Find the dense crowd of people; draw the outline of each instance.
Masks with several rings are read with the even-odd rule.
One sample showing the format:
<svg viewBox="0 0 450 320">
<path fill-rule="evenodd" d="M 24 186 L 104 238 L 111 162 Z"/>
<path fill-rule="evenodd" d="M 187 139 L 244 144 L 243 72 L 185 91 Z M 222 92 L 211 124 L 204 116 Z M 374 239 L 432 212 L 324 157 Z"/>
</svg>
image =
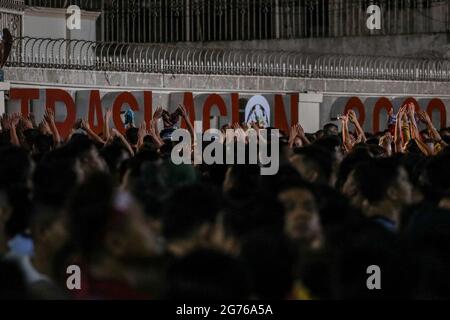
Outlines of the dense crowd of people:
<svg viewBox="0 0 450 320">
<path fill-rule="evenodd" d="M 416 112 L 413 105 L 405 105 L 396 113 L 390 112 L 386 130 L 374 133 L 364 132 L 353 110 L 338 118 L 342 125 L 329 123 L 316 133 L 305 133 L 300 123 L 262 142 L 268 144 L 275 138 L 279 139 L 280 169 L 275 176 L 262 176 L 258 164 L 173 165 L 170 157 L 174 144 L 170 135 L 183 120 L 193 135 L 187 112 L 182 106 L 173 115 L 158 107 L 150 124 L 133 125 L 133 119 L 126 121 L 126 134 L 110 127 L 111 111 L 106 112 L 103 132 L 94 132 L 86 120 L 78 120 L 69 137 L 63 139 L 58 132 L 53 111 L 48 109 L 42 121 L 38 124 L 31 113 L 27 118 L 17 114 L 1 116 L 0 153 L 0 299 L 173 299 L 196 300 L 257 299 L 450 299 L 450 147 L 450 128 L 436 129 L 426 112 Z M 381 273 L 381 290 L 369 290 L 367 286 L 368 266 L 379 266 Z M 258 123 L 225 125 L 222 130 L 234 128 L 238 139 L 245 141 L 249 128 L 260 129 Z M 68 266 L 78 266 L 81 273 L 80 288 L 68 288 Z"/>
</svg>

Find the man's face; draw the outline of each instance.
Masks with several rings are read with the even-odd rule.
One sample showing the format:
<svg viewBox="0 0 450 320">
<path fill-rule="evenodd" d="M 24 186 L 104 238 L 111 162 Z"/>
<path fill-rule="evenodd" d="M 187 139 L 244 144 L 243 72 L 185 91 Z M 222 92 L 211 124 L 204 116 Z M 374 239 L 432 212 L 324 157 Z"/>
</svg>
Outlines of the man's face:
<svg viewBox="0 0 450 320">
<path fill-rule="evenodd" d="M 335 126 L 330 126 L 328 127 L 327 127 L 325 131 L 326 133 L 326 135 L 331 136 L 338 136 L 339 132 L 338 133 L 338 128 Z"/>
<path fill-rule="evenodd" d="M 285 214 L 285 232 L 288 237 L 294 240 L 301 240 L 311 242 L 319 238 L 321 231 L 320 218 L 314 197 L 309 190 L 297 188 L 293 188 L 280 193 L 279 196 L 279 200 L 283 203 Z"/>
<path fill-rule="evenodd" d="M 308 165 L 308 163 L 303 155 L 295 155 L 290 159 L 293 166 L 300 174 L 306 181 L 313 183 L 317 182 L 318 176 L 319 178 L 319 174 L 312 165 Z"/>
</svg>

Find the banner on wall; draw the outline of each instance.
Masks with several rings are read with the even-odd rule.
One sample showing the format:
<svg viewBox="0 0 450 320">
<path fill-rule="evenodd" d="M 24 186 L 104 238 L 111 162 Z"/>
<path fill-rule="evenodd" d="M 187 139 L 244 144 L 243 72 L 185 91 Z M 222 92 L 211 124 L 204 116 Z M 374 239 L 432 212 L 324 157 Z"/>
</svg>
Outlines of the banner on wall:
<svg viewBox="0 0 450 320">
<path fill-rule="evenodd" d="M 290 126 L 298 123 L 298 93 L 286 94 L 273 94 L 253 96 L 236 93 L 227 93 L 197 94 L 192 92 L 156 93 L 149 91 L 102 92 L 98 90 L 86 90 L 70 91 L 59 89 L 43 89 L 15 88 L 10 91 L 9 100 L 6 106 L 6 113 L 18 112 L 26 116 L 32 111 L 38 122 L 44 117 L 45 107 L 54 110 L 58 128 L 62 136 L 67 136 L 78 118 L 87 118 L 92 129 L 98 133 L 102 131 L 104 117 L 106 109 L 112 109 L 112 125 L 122 132 L 126 131 L 120 114 L 129 108 L 134 111 L 136 124 L 143 122 L 149 123 L 156 108 L 160 105 L 171 113 L 181 104 L 187 108 L 191 121 L 202 121 L 204 132 L 213 126 L 212 120 L 217 119 L 214 124 L 218 127 L 231 123 L 241 123 L 245 121 L 245 110 L 251 108 L 254 112 L 250 119 L 258 119 L 261 113 L 265 125 L 279 128 L 288 132 Z M 183 122 L 181 127 L 186 127 Z"/>
<path fill-rule="evenodd" d="M 18 112 L 26 116 L 32 111 L 39 122 L 44 116 L 45 107 L 54 109 L 58 128 L 62 136 L 66 138 L 77 119 L 87 118 L 92 129 L 98 133 L 102 132 L 105 111 L 111 108 L 113 113 L 111 126 L 115 126 L 121 133 L 125 131 L 121 114 L 124 110 L 131 109 L 135 112 L 135 123 L 150 122 L 154 111 L 159 105 L 172 113 L 181 103 L 187 107 L 191 121 L 202 121 L 204 130 L 214 127 L 219 128 L 225 124 L 257 121 L 266 126 L 275 127 L 288 133 L 290 126 L 299 123 L 308 123 L 308 119 L 299 113 L 299 93 L 288 93 L 255 95 L 238 93 L 209 93 L 181 92 L 164 93 L 148 91 L 130 91 L 108 92 L 97 90 L 76 90 L 25 88 L 12 88 L 6 106 L 6 113 Z M 386 129 L 387 113 L 391 107 L 396 112 L 405 103 L 411 102 L 419 109 L 426 110 L 437 128 L 446 127 L 448 122 L 450 98 L 424 97 L 419 98 L 409 97 L 384 97 L 332 96 L 325 93 L 323 103 L 317 103 L 317 113 L 320 117 L 322 125 L 330 121 L 330 119 L 346 112 L 351 109 L 355 110 L 364 129 L 371 132 L 375 132 Z M 182 128 L 187 126 L 182 122 Z"/>
</svg>

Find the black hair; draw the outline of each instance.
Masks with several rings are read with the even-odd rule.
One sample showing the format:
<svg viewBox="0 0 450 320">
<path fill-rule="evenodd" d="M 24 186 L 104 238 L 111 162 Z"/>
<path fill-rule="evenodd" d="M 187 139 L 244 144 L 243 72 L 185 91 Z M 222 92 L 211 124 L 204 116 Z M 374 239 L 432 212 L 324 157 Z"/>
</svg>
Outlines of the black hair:
<svg viewBox="0 0 450 320">
<path fill-rule="evenodd" d="M 55 150 L 46 155 L 37 165 L 35 170 L 33 179 L 34 185 L 34 200 L 39 204 L 56 208 L 61 208 L 66 205 L 66 201 L 68 200 L 78 183 L 78 178 L 75 166 L 76 162 L 75 158 L 71 157 L 71 152 L 65 147 Z"/>
<path fill-rule="evenodd" d="M 26 151 L 22 148 L 14 146 L 10 146 L 6 147 L 0 148 L 0 187 L 5 188 L 21 187 L 27 184 L 27 182 L 30 177 L 32 167 L 32 163 L 31 159 Z"/>
<path fill-rule="evenodd" d="M 450 158 L 450 153 L 441 153 L 436 156 L 430 159 L 426 165 L 423 176 L 423 185 L 426 196 L 429 201 L 439 201 L 442 197 L 450 195 L 450 168 L 449 164 Z"/>
<path fill-rule="evenodd" d="M 388 188 L 390 186 L 395 182 L 399 174 L 400 163 L 397 159 L 391 158 L 383 158 L 379 159 L 375 159 L 360 164 L 356 166 L 354 175 L 356 182 L 363 197 L 367 199 L 369 203 L 374 204 L 384 199 Z"/>
<path fill-rule="evenodd" d="M 371 160 L 371 157 L 367 148 L 363 147 L 355 148 L 344 158 L 339 167 L 337 176 L 336 187 L 340 191 L 352 170 L 360 163 L 366 162 Z"/>
<path fill-rule="evenodd" d="M 411 290 L 414 299 L 450 299 L 450 283 L 448 280 L 448 268 L 450 261 L 450 210 L 440 209 L 429 205 L 416 208 L 411 214 L 408 225 L 405 227 L 403 235 L 410 258 L 408 268 L 410 281 L 414 287 Z"/>
<path fill-rule="evenodd" d="M 217 215 L 219 211 L 221 203 L 220 194 L 214 187 L 202 184 L 196 184 L 181 187 L 175 190 L 167 200 L 166 205 L 162 219 L 162 232 L 164 236 L 168 241 L 175 240 L 179 240 L 190 236 L 197 231 L 200 226 L 205 223 L 211 224 L 215 223 Z"/>
<path fill-rule="evenodd" d="M 28 184 L 32 173 L 32 160 L 26 151 L 22 148 L 14 146 L 0 148 L 0 189 L 4 190 L 7 195 L 9 203 L 13 209 L 11 216 L 6 224 L 6 232 L 8 236 L 12 237 L 18 234 L 26 232 L 29 226 L 29 220 L 33 210 L 33 204 L 31 200 L 31 191 Z"/>
<path fill-rule="evenodd" d="M 76 189 L 68 205 L 68 227 L 69 233 L 74 244 L 80 251 L 83 257 L 89 259 L 95 254 L 96 250 L 103 248 L 103 237 L 105 236 L 113 209 L 114 183 L 113 179 L 108 175 L 101 173 L 94 173 Z"/>
<path fill-rule="evenodd" d="M 108 165 L 109 171 L 112 175 L 115 175 L 119 172 L 123 154 L 125 151 L 128 155 L 128 151 L 125 147 L 118 143 L 113 143 L 109 145 L 104 147 L 100 152 L 100 156 L 104 159 L 107 165 Z"/>
<path fill-rule="evenodd" d="M 332 123 L 328 123 L 323 126 L 323 131 L 326 136 L 333 135 L 331 132 L 332 129 L 334 129 L 338 130 L 338 126 L 336 124 Z"/>
<path fill-rule="evenodd" d="M 408 276 L 407 263 L 404 257 L 401 243 L 395 234 L 387 230 L 375 221 L 362 219 L 356 222 L 345 224 L 340 231 L 340 235 L 335 237 L 333 242 L 329 242 L 329 248 L 332 260 L 329 264 L 331 268 L 330 280 L 333 299 L 397 299 L 408 298 L 410 278 Z M 368 290 L 367 283 L 370 276 L 374 271 L 369 271 L 369 266 L 375 266 L 380 268 L 381 276 L 381 290 Z"/>
<path fill-rule="evenodd" d="M 311 145 L 306 147 L 300 148 L 296 148 L 294 151 L 296 155 L 300 155 L 302 157 L 302 161 L 306 163 L 310 167 L 314 168 L 314 170 L 318 172 L 319 176 L 316 183 L 323 184 L 329 184 L 330 180 L 333 173 L 333 169 L 334 163 L 332 154 L 326 149 L 319 147 L 316 145 Z"/>
<path fill-rule="evenodd" d="M 276 300 L 282 300 L 288 298 L 292 292 L 294 281 L 294 276 L 293 269 L 295 261 L 295 255 L 288 241 L 283 235 L 277 234 L 269 233 L 264 230 L 260 230 L 247 236 L 244 240 L 241 247 L 240 256 L 244 263 L 247 269 L 251 283 L 252 296 L 258 299 L 267 300 L 275 299 Z"/>
<path fill-rule="evenodd" d="M 125 135 L 128 142 L 132 145 L 136 145 L 138 142 L 138 137 L 139 129 L 134 127 L 132 127 L 127 129 Z"/>
<path fill-rule="evenodd" d="M 217 251 L 203 249 L 194 251 L 183 257 L 175 260 L 169 268 L 167 273 L 168 291 L 166 295 L 168 299 L 178 300 L 201 301 L 199 300 L 215 301 L 247 299 L 250 297 L 249 293 L 248 276 L 242 263 L 237 259 Z"/>
</svg>

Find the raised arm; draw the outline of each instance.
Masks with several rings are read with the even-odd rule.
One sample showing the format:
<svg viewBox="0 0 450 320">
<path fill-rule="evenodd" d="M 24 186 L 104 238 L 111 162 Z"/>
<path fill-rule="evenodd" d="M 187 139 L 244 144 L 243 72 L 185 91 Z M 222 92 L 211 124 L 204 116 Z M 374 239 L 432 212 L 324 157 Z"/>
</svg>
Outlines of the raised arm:
<svg viewBox="0 0 450 320">
<path fill-rule="evenodd" d="M 83 119 L 81 123 L 81 127 L 87 134 L 91 139 L 100 144 L 105 144 L 105 141 L 100 137 L 91 129 L 87 119 Z"/>
<path fill-rule="evenodd" d="M 415 117 L 415 108 L 414 104 L 410 103 L 408 106 L 408 117 L 410 122 L 411 132 L 411 136 L 413 140 L 415 140 L 420 150 L 427 156 L 432 155 L 432 152 L 428 146 L 422 141 L 418 128 Z"/>
<path fill-rule="evenodd" d="M 353 147 L 352 142 L 351 144 L 350 136 L 348 128 L 348 124 L 349 118 L 346 116 L 341 116 L 340 119 L 342 123 L 342 133 L 343 145 L 346 151 L 349 152 L 350 152 Z"/>
<path fill-rule="evenodd" d="M 113 128 L 111 130 L 111 134 L 113 138 L 116 137 L 118 137 L 129 152 L 131 156 L 134 156 L 135 154 L 133 149 L 127 140 L 117 129 Z"/>
<path fill-rule="evenodd" d="M 147 130 L 145 120 L 144 123 L 143 121 L 139 127 L 138 134 L 138 140 L 136 148 L 138 150 L 140 150 L 144 144 L 144 139 L 147 133 Z"/>
<path fill-rule="evenodd" d="M 434 141 L 436 143 L 440 144 L 441 147 L 446 147 L 448 144 L 443 141 L 441 136 L 434 126 L 428 114 L 424 111 L 420 111 L 418 114 L 422 122 L 426 125 L 431 137 Z"/>
<path fill-rule="evenodd" d="M 294 148 L 295 146 L 295 141 L 297 137 L 298 132 L 296 126 L 294 125 L 290 127 L 289 142 L 289 146 L 290 148 Z"/>
<path fill-rule="evenodd" d="M 301 140 L 304 146 L 312 144 L 306 136 L 304 129 L 301 125 L 300 123 L 296 125 L 297 133 L 298 136 Z"/>
<path fill-rule="evenodd" d="M 17 134 L 17 126 L 19 122 L 20 118 L 21 117 L 17 114 L 13 114 L 10 118 L 9 116 L 10 132 L 10 138 L 11 144 L 12 144 L 16 146 L 20 146 L 20 141 Z"/>
<path fill-rule="evenodd" d="M 404 144 L 402 132 L 402 124 L 405 110 L 405 106 L 402 106 L 398 112 L 397 114 L 395 126 L 394 145 L 395 143 L 395 152 L 399 153 L 403 153 Z"/>
<path fill-rule="evenodd" d="M 415 108 L 414 104 L 410 103 L 408 106 L 408 110 L 407 114 L 410 124 L 411 137 L 412 139 L 421 140 L 421 139 L 416 121 L 415 116 Z"/>
<path fill-rule="evenodd" d="M 392 133 L 388 132 L 382 137 L 381 138 L 379 144 L 379 146 L 383 147 L 385 149 L 387 156 L 391 156 L 392 154 L 392 143 L 393 139 L 391 134 Z"/>
<path fill-rule="evenodd" d="M 59 146 L 61 142 L 61 138 L 58 130 L 56 126 L 55 119 L 55 115 L 52 109 L 47 108 L 44 115 L 44 118 L 48 124 L 54 139 L 55 146 Z"/>
<path fill-rule="evenodd" d="M 180 104 L 178 107 L 178 109 L 180 112 L 182 119 L 186 122 L 187 128 L 191 136 L 192 141 L 195 143 L 194 138 L 195 140 L 195 135 L 194 128 L 190 120 L 187 110 L 185 106 Z"/>
<path fill-rule="evenodd" d="M 163 109 L 160 105 L 156 110 L 153 116 L 153 118 L 151 122 L 150 128 L 148 128 L 148 132 L 152 137 L 156 144 L 160 147 L 164 145 L 164 141 L 161 138 L 159 132 L 158 124 L 159 120 L 162 118 L 163 110 Z"/>
<path fill-rule="evenodd" d="M 111 109 L 107 109 L 105 114 L 103 126 L 103 134 L 105 141 L 109 141 L 110 139 L 110 120 L 112 116 L 112 111 Z"/>
<path fill-rule="evenodd" d="M 365 133 L 360 124 L 357 118 L 356 114 L 353 110 L 349 110 L 348 114 L 348 118 L 350 122 L 354 124 L 356 133 L 358 138 L 357 140 L 364 142 L 367 140 L 365 134 Z"/>
</svg>

